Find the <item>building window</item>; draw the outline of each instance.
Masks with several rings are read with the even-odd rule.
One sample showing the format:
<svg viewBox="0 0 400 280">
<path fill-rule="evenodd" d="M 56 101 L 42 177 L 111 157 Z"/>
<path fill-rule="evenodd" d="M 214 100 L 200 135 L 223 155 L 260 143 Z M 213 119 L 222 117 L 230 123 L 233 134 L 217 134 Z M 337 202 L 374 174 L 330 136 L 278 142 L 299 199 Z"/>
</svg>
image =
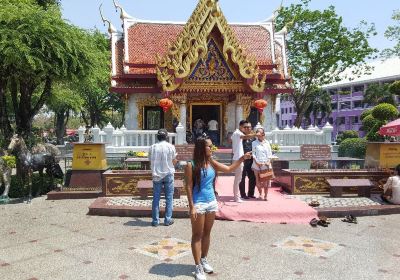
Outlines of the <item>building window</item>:
<svg viewBox="0 0 400 280">
<path fill-rule="evenodd" d="M 289 120 L 289 125 L 291 128 L 292 124 L 292 120 Z"/>
<path fill-rule="evenodd" d="M 335 102 L 330 104 L 332 105 L 331 106 L 332 110 L 337 110 L 337 103 Z"/>
<path fill-rule="evenodd" d="M 332 117 L 329 118 L 329 123 L 332 125 L 334 121 Z"/>
<path fill-rule="evenodd" d="M 353 92 L 364 92 L 364 85 L 356 85 L 358 86 L 354 86 Z"/>
<path fill-rule="evenodd" d="M 329 90 L 330 95 L 336 95 L 338 90 L 336 89 L 333 89 Z"/>
<path fill-rule="evenodd" d="M 351 102 L 349 101 L 347 102 L 341 102 L 340 105 L 340 110 L 351 109 Z"/>
<path fill-rule="evenodd" d="M 157 130 L 164 127 L 164 113 L 161 107 L 157 106 L 147 106 L 145 107 L 144 108 L 144 129 L 147 130 Z"/>
<path fill-rule="evenodd" d="M 292 113 L 292 108 L 290 106 L 289 111 L 289 113 Z"/>
<path fill-rule="evenodd" d="M 353 104 L 353 108 L 362 108 L 362 101 L 361 100 L 359 101 L 354 101 Z"/>
</svg>

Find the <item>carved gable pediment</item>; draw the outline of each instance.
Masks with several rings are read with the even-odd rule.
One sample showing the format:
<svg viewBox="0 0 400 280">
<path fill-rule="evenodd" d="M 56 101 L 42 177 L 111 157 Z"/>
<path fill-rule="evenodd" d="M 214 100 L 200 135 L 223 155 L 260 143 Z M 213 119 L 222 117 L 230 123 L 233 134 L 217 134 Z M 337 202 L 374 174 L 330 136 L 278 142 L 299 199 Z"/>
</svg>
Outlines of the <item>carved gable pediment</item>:
<svg viewBox="0 0 400 280">
<path fill-rule="evenodd" d="M 192 82 L 194 81 L 203 82 L 210 82 L 231 81 L 235 80 L 235 77 L 224 58 L 222 54 L 214 40 L 210 39 L 208 43 L 208 52 L 204 59 L 200 57 L 200 59 L 195 67 L 188 80 Z"/>
</svg>

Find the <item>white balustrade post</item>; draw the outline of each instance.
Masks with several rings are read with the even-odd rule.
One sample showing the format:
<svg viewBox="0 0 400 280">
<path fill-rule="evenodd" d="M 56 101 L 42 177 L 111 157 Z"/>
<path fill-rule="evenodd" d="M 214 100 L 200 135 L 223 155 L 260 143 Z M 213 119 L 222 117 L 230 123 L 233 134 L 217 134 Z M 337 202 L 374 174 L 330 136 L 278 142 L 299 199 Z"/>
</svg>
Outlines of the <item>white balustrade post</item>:
<svg viewBox="0 0 400 280">
<path fill-rule="evenodd" d="M 111 124 L 110 122 L 109 122 L 106 127 L 105 126 L 103 130 L 106 134 L 106 146 L 112 146 L 113 144 L 113 138 L 114 128 Z"/>
<path fill-rule="evenodd" d="M 95 127 L 94 126 L 91 130 L 93 137 L 93 141 L 94 143 L 98 143 L 102 142 L 100 140 L 100 129 L 96 124 Z"/>
<path fill-rule="evenodd" d="M 84 136 L 85 128 L 82 126 L 81 125 L 78 129 L 79 141 L 79 143 L 83 143 L 84 141 Z"/>
<path fill-rule="evenodd" d="M 176 139 L 176 144 L 184 144 L 186 136 L 186 132 L 184 127 L 180 122 L 176 128 L 176 134 L 177 132 Z"/>
<path fill-rule="evenodd" d="M 324 137 L 325 144 L 329 144 L 330 145 L 332 141 L 332 138 L 333 128 L 328 121 L 322 129 Z"/>
<path fill-rule="evenodd" d="M 125 133 L 127 130 L 125 126 L 123 124 L 122 127 L 120 129 L 121 133 L 122 131 L 121 141 L 120 145 L 122 146 L 126 146 L 126 137 Z"/>
<path fill-rule="evenodd" d="M 184 130 L 186 130 L 186 104 L 180 104 L 180 119 L 179 121 L 182 126 L 183 126 Z"/>
<path fill-rule="evenodd" d="M 255 127 L 254 126 L 254 131 L 258 131 L 256 130 L 260 128 L 264 129 L 262 125 L 261 125 L 259 121 Z"/>
</svg>

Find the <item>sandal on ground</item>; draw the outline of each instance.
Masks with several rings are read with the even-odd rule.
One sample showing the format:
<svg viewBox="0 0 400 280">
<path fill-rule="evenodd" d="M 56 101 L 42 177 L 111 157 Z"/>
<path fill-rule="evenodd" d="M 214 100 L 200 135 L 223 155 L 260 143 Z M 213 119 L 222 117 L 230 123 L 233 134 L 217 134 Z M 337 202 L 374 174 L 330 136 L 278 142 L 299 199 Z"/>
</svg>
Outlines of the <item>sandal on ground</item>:
<svg viewBox="0 0 400 280">
<path fill-rule="evenodd" d="M 320 203 L 318 201 L 314 200 L 312 201 L 308 204 L 308 205 L 312 207 L 316 207 L 320 206 Z"/>
<path fill-rule="evenodd" d="M 319 220 L 317 224 L 323 227 L 328 227 L 328 223 L 327 222 L 323 220 Z"/>
<path fill-rule="evenodd" d="M 318 219 L 314 218 L 308 223 L 313 227 L 317 227 L 318 221 Z"/>
<path fill-rule="evenodd" d="M 357 224 L 357 218 L 354 216 L 350 214 L 350 215 L 345 216 L 345 218 L 341 221 L 345 222 Z"/>
<path fill-rule="evenodd" d="M 319 219 L 325 223 L 328 224 L 330 224 L 330 219 L 328 217 L 324 216 L 320 216 Z"/>
</svg>

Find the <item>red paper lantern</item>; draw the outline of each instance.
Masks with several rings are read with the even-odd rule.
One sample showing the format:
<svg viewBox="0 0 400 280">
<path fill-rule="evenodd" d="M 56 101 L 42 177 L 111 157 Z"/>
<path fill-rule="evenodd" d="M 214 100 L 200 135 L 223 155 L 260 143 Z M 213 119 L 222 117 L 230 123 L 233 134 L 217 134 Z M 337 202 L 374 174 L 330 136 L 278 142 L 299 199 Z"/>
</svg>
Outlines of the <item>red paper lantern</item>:
<svg viewBox="0 0 400 280">
<path fill-rule="evenodd" d="M 269 103 L 263 99 L 259 99 L 254 101 L 254 108 L 255 106 L 258 110 L 260 114 L 262 114 L 264 109 L 267 105 Z"/>
<path fill-rule="evenodd" d="M 159 101 L 159 106 L 162 107 L 163 111 L 166 112 L 173 106 L 173 101 L 168 98 L 164 98 Z"/>
</svg>

